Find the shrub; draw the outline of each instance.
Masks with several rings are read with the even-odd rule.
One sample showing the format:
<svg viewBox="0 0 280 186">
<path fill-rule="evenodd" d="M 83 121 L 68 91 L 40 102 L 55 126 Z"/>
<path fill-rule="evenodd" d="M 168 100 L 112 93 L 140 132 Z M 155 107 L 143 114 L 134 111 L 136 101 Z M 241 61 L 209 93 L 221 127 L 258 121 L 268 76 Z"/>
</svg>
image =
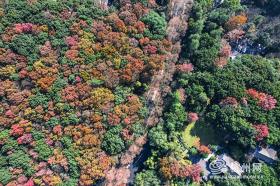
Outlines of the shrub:
<svg viewBox="0 0 280 186">
<path fill-rule="evenodd" d="M 49 98 L 44 95 L 45 94 L 37 93 L 36 95 L 32 96 L 29 98 L 29 102 L 30 106 L 34 108 L 40 105 L 44 107 L 46 107 L 48 104 Z"/>
<path fill-rule="evenodd" d="M 9 169 L 4 168 L 0 168 L 0 183 L 4 185 L 8 184 L 11 179 L 12 179 L 12 174 L 7 170 Z"/>
<path fill-rule="evenodd" d="M 45 143 L 44 139 L 41 139 L 36 141 L 35 150 L 36 151 L 38 152 L 40 160 L 41 159 L 47 161 L 47 160 L 53 153 L 52 149 Z"/>
<path fill-rule="evenodd" d="M 137 174 L 135 178 L 134 184 L 137 186 L 160 186 L 161 184 L 160 178 L 159 178 L 154 170 L 146 170 L 144 171 L 143 171 Z"/>
<path fill-rule="evenodd" d="M 147 15 L 142 18 L 142 21 L 149 26 L 149 31 L 156 37 L 163 38 L 166 34 L 166 30 L 167 24 L 165 19 L 157 13 L 154 11 L 150 11 Z"/>
<path fill-rule="evenodd" d="M 121 152 L 122 152 L 125 147 L 124 142 L 121 137 L 120 135 L 121 127 L 118 126 L 111 129 L 106 132 L 103 139 L 102 145 L 101 145 L 104 150 L 108 153 L 112 155 L 115 155 Z"/>
<path fill-rule="evenodd" d="M 36 49 L 36 44 L 35 40 L 31 35 L 22 34 L 15 36 L 15 37 L 10 44 L 10 47 L 16 52 L 21 55 L 27 56 L 33 53 L 38 51 L 38 49 Z"/>
<path fill-rule="evenodd" d="M 31 165 L 31 158 L 25 152 L 21 150 L 20 150 L 15 151 L 15 152 L 8 156 L 8 161 L 10 166 L 16 168 L 22 168 L 24 170 L 24 174 L 28 176 L 31 176 L 34 172 L 34 171 Z"/>
</svg>

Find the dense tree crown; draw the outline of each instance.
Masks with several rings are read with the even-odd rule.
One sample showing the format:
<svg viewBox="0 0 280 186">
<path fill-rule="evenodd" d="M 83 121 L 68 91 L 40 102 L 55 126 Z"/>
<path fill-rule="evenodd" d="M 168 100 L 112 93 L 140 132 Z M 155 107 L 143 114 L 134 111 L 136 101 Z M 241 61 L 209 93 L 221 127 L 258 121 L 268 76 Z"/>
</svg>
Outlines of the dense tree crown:
<svg viewBox="0 0 280 186">
<path fill-rule="evenodd" d="M 250 55 L 234 56 L 237 48 L 234 44 L 245 38 L 245 31 L 252 27 L 252 23 L 246 14 L 246 7 L 241 6 L 240 1 L 236 0 L 214 1 L 196 0 L 193 6 L 188 23 L 188 29 L 186 35 L 183 39 L 183 49 L 181 53 L 181 58 L 176 65 L 176 69 L 171 86 L 173 92 L 168 96 L 163 117 L 163 121 L 149 131 L 149 143 L 152 153 L 145 163 L 145 170 L 138 174 L 134 184 L 145 184 L 149 185 L 152 181 L 156 181 L 155 176 L 151 171 L 157 170 L 157 178 L 163 178 L 162 183 L 181 185 L 188 183 L 202 182 L 206 185 L 258 185 L 279 184 L 279 180 L 276 175 L 278 169 L 274 166 L 264 166 L 265 175 L 263 180 L 224 180 L 206 181 L 201 179 L 202 172 L 201 167 L 193 163 L 203 159 L 213 152 L 215 154 L 208 160 L 203 161 L 211 161 L 215 159 L 217 154 L 215 144 L 219 144 L 222 148 L 222 152 L 228 154 L 241 163 L 249 161 L 244 157 L 258 146 L 272 146 L 277 150 L 279 146 L 279 124 L 280 78 L 279 68 L 280 63 L 279 59 L 270 59 L 263 57 Z M 147 178 L 145 183 L 144 176 Z"/>
<path fill-rule="evenodd" d="M 49 0 L 39 1 L 12 0 L 5 2 L 0 10 L 0 139 L 0 166 L 0 185 L 92 185 L 103 179 L 109 169 L 116 163 L 112 156 L 119 154 L 125 149 L 138 137 L 145 133 L 144 120 L 146 116 L 146 107 L 142 95 L 149 83 L 149 77 L 161 69 L 166 58 L 166 53 L 170 48 L 170 43 L 165 38 L 167 24 L 165 18 L 155 11 L 148 8 L 140 2 L 127 2 L 119 7 L 103 9 L 97 6 L 91 1 L 62 0 L 58 1 Z"/>
<path fill-rule="evenodd" d="M 0 185 L 15 186 L 53 186 L 132 185 L 140 186 L 227 185 L 249 186 L 262 185 L 280 185 L 279 176 L 279 161 L 263 165 L 257 179 L 205 180 L 205 167 L 217 158 L 220 153 L 225 153 L 241 163 L 257 163 L 257 159 L 247 155 L 258 147 L 271 147 L 279 151 L 280 139 L 280 59 L 269 57 L 279 55 L 279 24 L 280 0 L 255 0 L 250 2 L 237 0 L 197 0 L 193 1 L 179 0 L 116 0 L 105 3 L 101 1 L 85 0 L 11 0 L 0 2 Z M 257 176 L 250 172 L 244 174 L 251 176 Z M 259 30 L 267 30 L 261 35 Z M 270 21 L 274 26 L 267 26 Z"/>
</svg>

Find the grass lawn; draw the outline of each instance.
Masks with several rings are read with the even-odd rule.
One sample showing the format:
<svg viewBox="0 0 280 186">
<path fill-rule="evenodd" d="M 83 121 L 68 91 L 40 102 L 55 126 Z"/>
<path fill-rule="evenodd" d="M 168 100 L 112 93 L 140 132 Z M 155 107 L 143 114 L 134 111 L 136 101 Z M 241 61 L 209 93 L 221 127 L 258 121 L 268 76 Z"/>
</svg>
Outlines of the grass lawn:
<svg viewBox="0 0 280 186">
<path fill-rule="evenodd" d="M 186 147 L 193 147 L 195 143 L 197 143 L 198 140 L 200 140 L 200 143 L 206 145 L 210 144 L 217 145 L 220 143 L 221 139 L 219 139 L 219 137 L 216 133 L 213 127 L 208 124 L 202 120 L 197 121 L 199 122 L 194 122 L 189 124 L 185 129 L 182 135 L 184 143 L 188 146 Z"/>
<path fill-rule="evenodd" d="M 199 137 L 192 135 L 191 132 L 194 127 L 196 123 L 194 122 L 192 123 L 191 123 L 187 126 L 183 132 L 182 136 L 183 138 L 183 140 L 187 147 L 192 147 L 199 141 Z"/>
</svg>

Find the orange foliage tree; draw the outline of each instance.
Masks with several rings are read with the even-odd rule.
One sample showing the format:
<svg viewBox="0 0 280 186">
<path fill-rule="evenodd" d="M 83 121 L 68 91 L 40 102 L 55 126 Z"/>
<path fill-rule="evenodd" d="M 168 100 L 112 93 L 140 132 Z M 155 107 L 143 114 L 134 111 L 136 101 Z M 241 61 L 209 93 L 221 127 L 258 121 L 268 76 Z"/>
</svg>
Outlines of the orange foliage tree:
<svg viewBox="0 0 280 186">
<path fill-rule="evenodd" d="M 234 16 L 229 19 L 226 24 L 226 28 L 230 31 L 236 29 L 241 26 L 245 24 L 246 23 L 248 18 L 247 17 L 246 15 L 242 14 L 240 15 Z"/>
</svg>

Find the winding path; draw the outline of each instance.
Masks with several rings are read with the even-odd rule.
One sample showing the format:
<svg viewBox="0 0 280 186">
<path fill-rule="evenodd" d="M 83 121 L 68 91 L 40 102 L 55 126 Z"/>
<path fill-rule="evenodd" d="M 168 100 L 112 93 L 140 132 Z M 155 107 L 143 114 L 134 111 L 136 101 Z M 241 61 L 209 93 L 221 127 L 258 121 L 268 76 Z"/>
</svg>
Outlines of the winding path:
<svg viewBox="0 0 280 186">
<path fill-rule="evenodd" d="M 168 5 L 168 9 L 167 13 L 168 17 L 167 37 L 172 43 L 172 50 L 167 54 L 168 58 L 164 61 L 163 69 L 157 72 L 152 78 L 149 89 L 145 94 L 145 97 L 147 101 L 149 112 L 148 116 L 145 121 L 146 128 L 154 126 L 158 123 L 163 111 L 163 98 L 170 89 L 167 88 L 169 84 L 175 71 L 175 63 L 178 61 L 181 50 L 181 38 L 185 35 L 187 28 L 187 21 L 193 4 L 193 0 L 171 0 Z M 116 186 L 127 185 L 130 183 L 132 183 L 137 169 L 133 166 L 133 162 L 136 156 L 140 154 L 144 144 L 147 142 L 147 133 L 135 140 L 135 142 L 130 146 L 128 150 L 123 153 L 120 158 L 120 162 L 118 167 L 112 167 L 107 173 L 105 178 L 104 185 L 109 186 Z"/>
</svg>

